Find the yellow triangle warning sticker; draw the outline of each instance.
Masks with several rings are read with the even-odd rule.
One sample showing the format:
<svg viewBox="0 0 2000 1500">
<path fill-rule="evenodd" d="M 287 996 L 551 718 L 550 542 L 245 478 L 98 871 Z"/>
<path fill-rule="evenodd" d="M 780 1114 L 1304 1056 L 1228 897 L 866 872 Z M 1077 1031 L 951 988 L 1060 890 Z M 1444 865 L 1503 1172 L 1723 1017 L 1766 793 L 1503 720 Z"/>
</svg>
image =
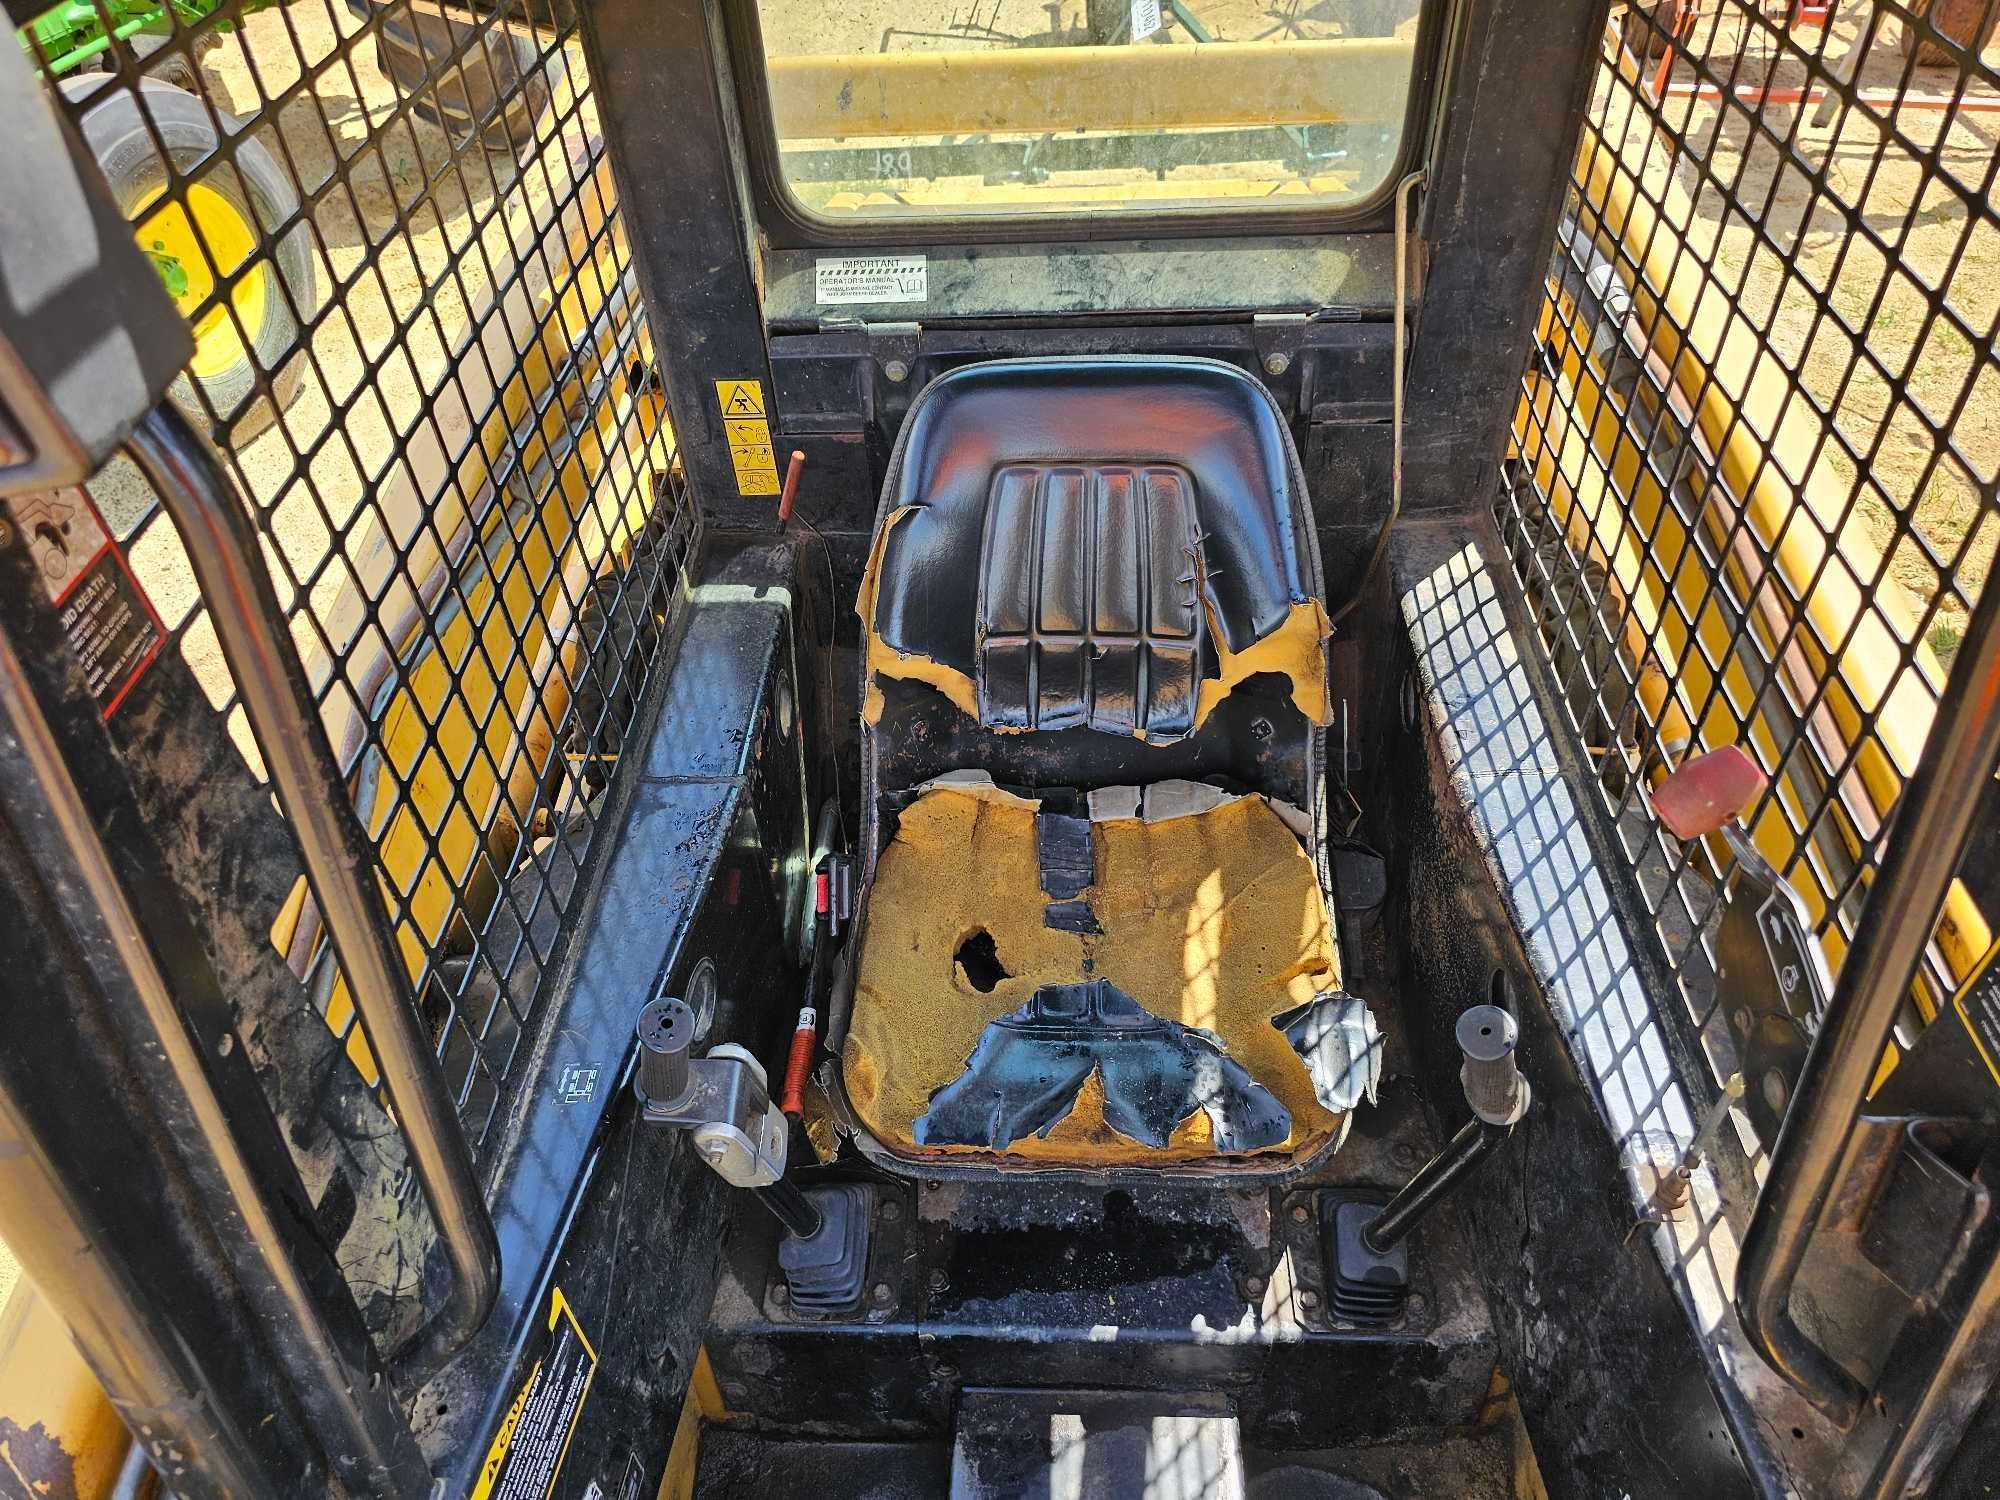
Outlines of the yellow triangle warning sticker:
<svg viewBox="0 0 2000 1500">
<path fill-rule="evenodd" d="M 717 380 L 715 383 L 719 405 L 725 418 L 761 417 L 767 414 L 761 383 L 754 380 Z"/>
</svg>

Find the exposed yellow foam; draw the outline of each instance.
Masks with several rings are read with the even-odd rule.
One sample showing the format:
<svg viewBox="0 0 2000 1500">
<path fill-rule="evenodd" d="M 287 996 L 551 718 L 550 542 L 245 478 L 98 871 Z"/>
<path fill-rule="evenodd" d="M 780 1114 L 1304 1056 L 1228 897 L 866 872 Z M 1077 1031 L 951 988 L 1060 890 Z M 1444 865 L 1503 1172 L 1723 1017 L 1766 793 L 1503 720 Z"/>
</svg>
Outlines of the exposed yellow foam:
<svg viewBox="0 0 2000 1500">
<path fill-rule="evenodd" d="M 1210 604 L 1211 636 L 1218 654 L 1218 676 L 1200 682 L 1194 715 L 1197 729 L 1240 682 L 1261 672 L 1282 673 L 1292 682 L 1291 699 L 1308 721 L 1319 725 L 1329 722 L 1324 644 L 1332 629 L 1322 605 L 1315 599 L 1293 605 L 1282 624 L 1241 652 L 1230 652 L 1214 622 Z"/>
<path fill-rule="evenodd" d="M 1151 1013 L 1217 1032 L 1233 1057 L 1291 1111 L 1293 1133 L 1272 1152 L 1315 1148 L 1337 1128 L 1338 1119 L 1319 1104 L 1304 1066 L 1269 1018 L 1339 985 L 1335 943 L 1312 864 L 1294 836 L 1260 797 L 1241 797 L 1196 815 L 1149 823 L 1133 818 L 1092 824 L 1097 882 L 1084 893 L 1105 932 L 1092 937 L 1045 928 L 1034 824 L 1036 802 L 991 789 L 939 786 L 904 811 L 897 835 L 881 853 L 869 895 L 853 1007 L 842 1053 L 845 1092 L 859 1120 L 885 1145 L 908 1155 L 990 1156 L 978 1147 L 919 1148 L 911 1130 L 935 1090 L 959 1076 L 985 1025 L 1024 1004 L 1040 985 L 1106 977 Z M 1069 1115 L 1045 1138 L 1015 1142 L 1008 1157 L 1092 1166 L 1174 1162 L 1213 1157 L 1209 1123 L 1198 1110 L 1159 1151 L 1116 1133 L 1104 1121 L 1101 1087 L 1094 1074 Z M 961 942 L 983 927 L 1010 976 L 988 993 L 977 990 L 954 960 Z"/>
</svg>

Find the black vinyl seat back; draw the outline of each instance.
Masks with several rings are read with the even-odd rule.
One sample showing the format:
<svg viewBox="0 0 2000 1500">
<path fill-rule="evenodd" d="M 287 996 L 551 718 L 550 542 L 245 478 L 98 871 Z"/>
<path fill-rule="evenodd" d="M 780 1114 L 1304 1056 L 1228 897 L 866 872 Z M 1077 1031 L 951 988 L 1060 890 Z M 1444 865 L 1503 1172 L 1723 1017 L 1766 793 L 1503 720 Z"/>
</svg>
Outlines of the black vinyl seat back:
<svg viewBox="0 0 2000 1500">
<path fill-rule="evenodd" d="M 1326 703 L 1323 592 L 1311 509 L 1289 429 L 1261 384 L 1235 366 L 1197 358 L 1090 358 L 998 361 L 962 367 L 934 381 L 914 402 L 889 467 L 863 590 L 865 841 L 871 865 L 883 801 L 949 770 L 984 769 L 1009 786 L 1085 788 L 1186 778 L 1262 792 L 1316 810 Z"/>
</svg>

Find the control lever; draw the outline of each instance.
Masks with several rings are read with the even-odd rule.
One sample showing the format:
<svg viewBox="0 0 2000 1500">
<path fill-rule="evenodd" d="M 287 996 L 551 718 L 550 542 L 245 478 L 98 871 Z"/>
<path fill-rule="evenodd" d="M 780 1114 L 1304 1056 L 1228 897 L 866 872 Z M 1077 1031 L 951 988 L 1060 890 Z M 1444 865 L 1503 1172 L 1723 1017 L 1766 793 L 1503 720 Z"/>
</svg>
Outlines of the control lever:
<svg viewBox="0 0 2000 1500">
<path fill-rule="evenodd" d="M 1455 1036 L 1462 1053 L 1461 1084 L 1474 1117 L 1386 1203 L 1345 1195 L 1328 1195 L 1322 1203 L 1322 1229 L 1330 1244 L 1333 1270 L 1331 1305 L 1336 1315 L 1352 1323 L 1379 1324 L 1391 1322 L 1401 1314 L 1409 1292 L 1408 1256 L 1404 1242 L 1419 1222 L 1507 1138 L 1530 1106 L 1532 1090 L 1513 1059 L 1520 1032 L 1514 1016 L 1496 1005 L 1480 1004 L 1467 1009 L 1458 1020 Z"/>
<path fill-rule="evenodd" d="M 1661 824 L 1684 845 L 1719 833 L 1736 864 L 1733 885 L 1716 937 L 1717 995 L 1739 1051 L 1746 1089 L 1742 1101 L 1759 1141 L 1775 1143 L 1832 991 L 1831 979 L 1810 911 L 1782 875 L 1763 856 L 1739 818 L 1764 794 L 1768 778 L 1742 749 L 1729 744 L 1683 762 L 1650 794 Z"/>
<path fill-rule="evenodd" d="M 793 1121 L 803 1118 L 805 1095 L 818 1038 L 819 1019 L 830 987 L 833 955 L 853 914 L 852 865 L 844 856 L 832 854 L 822 861 L 814 876 L 815 930 L 805 1003 L 800 1011 L 789 1050 L 780 1103 L 783 1113 Z"/>
<path fill-rule="evenodd" d="M 751 1052 L 732 1043 L 717 1044 L 703 1058 L 690 1055 L 696 1024 L 693 1010 L 678 998 L 662 996 L 648 1003 L 638 1018 L 639 1061 L 633 1082 L 647 1122 L 686 1130 L 695 1152 L 728 1183 L 753 1191 L 786 1231 L 777 1251 L 794 1309 L 822 1313 L 851 1312 L 860 1306 L 865 1285 L 874 1191 L 864 1184 L 840 1184 L 803 1190 L 785 1177 L 789 1138 L 788 1119 L 771 1097 L 766 1072 Z"/>
</svg>

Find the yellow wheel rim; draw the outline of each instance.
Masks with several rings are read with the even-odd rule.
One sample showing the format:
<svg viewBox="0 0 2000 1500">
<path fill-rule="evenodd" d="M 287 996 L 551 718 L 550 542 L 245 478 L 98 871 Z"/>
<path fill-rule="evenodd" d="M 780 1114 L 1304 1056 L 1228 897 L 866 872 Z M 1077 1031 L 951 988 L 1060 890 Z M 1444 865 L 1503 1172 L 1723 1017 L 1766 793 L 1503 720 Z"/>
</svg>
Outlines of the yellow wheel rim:
<svg viewBox="0 0 2000 1500">
<path fill-rule="evenodd" d="M 257 233 L 236 205 L 211 188 L 196 183 L 187 190 L 185 204 L 169 200 L 140 220 L 135 233 L 194 332 L 197 348 L 190 368 L 196 377 L 206 380 L 218 377 L 248 357 L 242 335 L 254 341 L 269 310 L 271 268 L 266 261 L 236 281 L 229 297 L 237 318 L 214 295 L 217 277 L 210 272 L 210 263 L 225 278 L 250 261 L 257 251 Z M 155 189 L 140 206 L 142 210 L 162 197 L 165 188 Z"/>
</svg>

